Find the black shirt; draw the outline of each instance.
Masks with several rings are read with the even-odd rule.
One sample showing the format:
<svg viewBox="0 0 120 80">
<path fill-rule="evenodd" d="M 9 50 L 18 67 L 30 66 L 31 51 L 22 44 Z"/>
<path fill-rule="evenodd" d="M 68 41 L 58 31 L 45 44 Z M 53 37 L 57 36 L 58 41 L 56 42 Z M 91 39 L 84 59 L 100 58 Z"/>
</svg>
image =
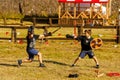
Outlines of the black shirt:
<svg viewBox="0 0 120 80">
<path fill-rule="evenodd" d="M 93 39 L 91 36 L 89 39 L 85 36 L 78 36 L 76 39 L 81 41 L 81 44 L 82 50 L 88 51 L 93 49 L 91 47 L 90 44 L 90 43 Z"/>
<path fill-rule="evenodd" d="M 32 49 L 35 47 L 35 42 L 37 38 L 38 40 L 39 36 L 40 35 L 34 35 L 33 38 L 29 38 L 27 35 L 26 39 L 27 37 L 27 50 Z"/>
</svg>

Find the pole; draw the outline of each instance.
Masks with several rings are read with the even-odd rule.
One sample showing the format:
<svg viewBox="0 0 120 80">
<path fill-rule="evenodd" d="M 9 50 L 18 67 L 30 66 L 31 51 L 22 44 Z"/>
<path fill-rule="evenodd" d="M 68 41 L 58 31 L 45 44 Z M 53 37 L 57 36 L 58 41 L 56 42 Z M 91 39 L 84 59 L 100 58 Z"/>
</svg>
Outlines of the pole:
<svg viewBox="0 0 120 80">
<path fill-rule="evenodd" d="M 112 0 L 109 0 L 109 17 L 111 14 L 112 4 Z"/>
<path fill-rule="evenodd" d="M 12 42 L 16 42 L 16 31 L 15 27 L 12 27 L 11 32 L 11 40 Z"/>
<path fill-rule="evenodd" d="M 120 43 L 120 10 L 119 8 L 118 18 L 118 22 L 117 25 L 118 23 L 117 28 L 117 41 L 115 42 Z"/>
<path fill-rule="evenodd" d="M 61 22 L 60 17 L 61 19 L 61 3 L 59 3 L 59 7 L 58 14 L 59 19 L 58 20 L 58 24 L 62 23 Z"/>
<path fill-rule="evenodd" d="M 77 25 L 76 20 L 73 20 L 74 24 L 74 34 L 76 37 L 76 27 Z"/>
<path fill-rule="evenodd" d="M 76 28 L 77 24 L 76 17 L 76 4 L 74 4 L 74 20 L 75 18 L 74 23 L 74 34 L 76 37 Z"/>
</svg>

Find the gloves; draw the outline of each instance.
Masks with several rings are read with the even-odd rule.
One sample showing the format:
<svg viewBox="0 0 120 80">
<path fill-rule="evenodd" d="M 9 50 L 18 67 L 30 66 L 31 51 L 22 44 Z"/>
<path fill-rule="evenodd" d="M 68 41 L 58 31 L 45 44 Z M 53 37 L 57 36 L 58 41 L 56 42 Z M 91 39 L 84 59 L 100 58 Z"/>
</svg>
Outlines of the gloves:
<svg viewBox="0 0 120 80">
<path fill-rule="evenodd" d="M 46 37 L 49 36 L 52 36 L 52 33 L 50 32 L 43 35 Z"/>
<path fill-rule="evenodd" d="M 70 39 L 74 39 L 74 36 L 69 34 L 66 34 L 66 38 Z"/>
</svg>

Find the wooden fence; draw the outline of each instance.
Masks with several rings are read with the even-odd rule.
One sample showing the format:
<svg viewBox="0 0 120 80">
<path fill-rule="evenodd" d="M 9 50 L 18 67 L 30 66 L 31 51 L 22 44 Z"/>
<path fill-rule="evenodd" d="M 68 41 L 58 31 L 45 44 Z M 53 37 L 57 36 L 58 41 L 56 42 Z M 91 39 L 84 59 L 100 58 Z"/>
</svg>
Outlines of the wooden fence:
<svg viewBox="0 0 120 80">
<path fill-rule="evenodd" d="M 120 43 L 120 27 L 119 22 L 120 22 L 118 19 L 118 24 L 109 26 L 97 25 L 90 26 L 92 25 L 88 23 L 89 24 L 85 25 L 84 26 L 83 21 L 87 20 L 86 21 L 88 20 L 85 19 L 68 19 L 64 20 L 66 19 L 51 18 L 33 18 L 32 25 L 34 25 L 36 28 L 43 29 L 43 27 L 48 27 L 46 28 L 51 27 L 51 28 L 55 27 L 59 27 L 62 26 L 64 29 L 64 27 L 71 28 L 75 28 L 75 26 L 77 30 L 79 35 L 83 34 L 82 33 L 82 31 L 84 28 L 97 29 L 116 29 L 116 33 L 117 31 L 116 36 L 117 36 L 116 40 L 114 39 L 104 39 L 104 41 L 117 41 L 115 42 Z M 16 33 L 17 33 L 16 30 L 19 29 L 26 29 L 31 25 L 29 24 L 25 24 L 27 25 L 22 24 L 24 23 L 24 21 L 20 21 L 20 24 L 7 24 L 7 23 L 3 25 L 0 25 L 0 28 L 7 28 L 11 29 L 11 37 L 9 38 L 4 38 L 0 37 L 0 39 L 7 40 L 11 40 L 12 42 L 16 42 L 17 38 L 18 40 Z M 61 38 L 57 37 L 57 38 L 50 36 L 52 37 L 46 37 L 49 39 L 61 40 L 61 39 L 67 40 L 69 39 L 63 38 Z M 41 25 L 36 25 L 39 23 Z M 26 38 L 21 38 L 24 39 Z"/>
</svg>

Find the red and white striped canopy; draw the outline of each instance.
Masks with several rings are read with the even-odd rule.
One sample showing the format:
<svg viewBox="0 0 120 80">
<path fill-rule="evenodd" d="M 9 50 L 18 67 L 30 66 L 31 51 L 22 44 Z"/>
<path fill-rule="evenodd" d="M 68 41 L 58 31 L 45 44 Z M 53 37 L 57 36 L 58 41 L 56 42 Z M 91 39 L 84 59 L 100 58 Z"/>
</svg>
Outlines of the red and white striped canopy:
<svg viewBox="0 0 120 80">
<path fill-rule="evenodd" d="M 66 2 L 70 3 L 68 2 L 75 3 L 106 3 L 110 0 L 58 0 L 58 2 L 68 3 Z"/>
</svg>

